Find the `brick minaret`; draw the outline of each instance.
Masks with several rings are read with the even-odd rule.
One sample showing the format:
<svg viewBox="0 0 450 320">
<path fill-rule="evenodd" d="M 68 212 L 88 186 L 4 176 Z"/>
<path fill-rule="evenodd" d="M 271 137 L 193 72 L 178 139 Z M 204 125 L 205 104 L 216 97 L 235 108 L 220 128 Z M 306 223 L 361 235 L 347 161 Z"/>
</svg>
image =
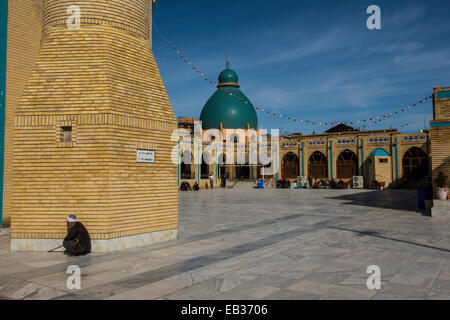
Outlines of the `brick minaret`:
<svg viewBox="0 0 450 320">
<path fill-rule="evenodd" d="M 44 0 L 41 48 L 14 117 L 14 141 L 11 237 L 12 250 L 46 250 L 58 244 L 65 235 L 65 216 L 75 213 L 92 234 L 94 251 L 111 251 L 158 241 L 176 238 L 178 221 L 177 168 L 171 161 L 171 153 L 174 143 L 169 138 L 178 125 L 151 49 L 152 0 L 85 0 L 79 2 L 81 28 L 68 28 L 68 7 L 78 3 L 67 0 Z M 155 154 L 155 163 L 137 161 L 137 151 Z"/>
</svg>

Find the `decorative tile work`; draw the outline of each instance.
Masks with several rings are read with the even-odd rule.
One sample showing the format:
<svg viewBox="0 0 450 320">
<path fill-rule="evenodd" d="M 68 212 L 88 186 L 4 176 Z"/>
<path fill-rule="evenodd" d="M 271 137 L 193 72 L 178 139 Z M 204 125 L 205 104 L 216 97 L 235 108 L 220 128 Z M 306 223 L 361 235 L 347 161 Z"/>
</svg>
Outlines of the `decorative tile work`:
<svg viewBox="0 0 450 320">
<path fill-rule="evenodd" d="M 323 145 L 324 145 L 327 143 L 324 141 L 311 141 L 307 142 L 309 144 L 307 145 L 313 146 L 320 145 L 318 146 Z"/>
<path fill-rule="evenodd" d="M 378 138 L 371 138 L 369 139 L 369 143 L 386 143 L 390 141 L 390 139 L 386 137 L 382 137 Z"/>
<path fill-rule="evenodd" d="M 406 136 L 402 138 L 402 140 L 407 142 L 408 141 L 422 141 L 426 140 L 425 136 L 417 135 L 415 136 Z"/>
<path fill-rule="evenodd" d="M 48 115 L 36 115 L 16 116 L 14 123 L 15 127 L 38 127 L 53 126 L 64 121 L 76 123 L 80 125 L 95 125 L 99 126 L 104 125 L 112 125 L 124 127 L 143 129 L 149 129 L 159 131 L 172 133 L 177 128 L 177 124 L 173 122 L 149 119 L 133 116 L 128 116 L 112 113 L 98 113 L 96 114 Z"/>
<path fill-rule="evenodd" d="M 450 122 L 435 122 L 430 124 L 431 128 L 439 128 L 450 127 Z"/>
<path fill-rule="evenodd" d="M 445 176 L 450 176 L 450 163 L 449 159 L 450 151 L 450 87 L 443 88 L 439 87 L 434 88 L 435 97 L 433 105 L 433 111 L 434 115 L 433 119 L 430 123 L 430 133 L 429 140 L 431 144 L 431 151 L 432 171 L 434 177 L 440 172 L 443 172 Z"/>
<path fill-rule="evenodd" d="M 443 91 L 437 92 L 437 99 L 446 99 L 450 98 L 450 90 L 446 90 L 448 91 Z"/>
<path fill-rule="evenodd" d="M 338 140 L 337 143 L 340 144 L 352 144 L 356 143 L 356 140 L 354 139 L 346 139 L 342 140 Z"/>
</svg>

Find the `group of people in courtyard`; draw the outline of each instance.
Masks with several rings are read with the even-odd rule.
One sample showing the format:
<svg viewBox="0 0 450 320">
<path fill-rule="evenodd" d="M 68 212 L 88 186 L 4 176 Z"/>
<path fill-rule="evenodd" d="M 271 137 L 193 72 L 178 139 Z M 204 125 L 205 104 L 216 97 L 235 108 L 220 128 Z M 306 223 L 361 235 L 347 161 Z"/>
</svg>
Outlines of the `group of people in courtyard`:
<svg viewBox="0 0 450 320">
<path fill-rule="evenodd" d="M 337 181 L 337 182 L 333 179 L 324 178 L 318 179 L 314 182 L 312 177 L 310 175 L 308 178 L 309 189 L 346 189 L 350 187 L 350 182 L 345 182 L 342 180 Z"/>
<path fill-rule="evenodd" d="M 183 181 L 180 186 L 180 191 L 186 192 L 187 191 L 199 191 L 200 187 L 199 188 L 198 182 L 195 182 L 193 186 L 191 188 L 191 184 L 187 181 Z M 214 189 L 214 176 L 213 172 L 211 172 L 208 177 L 209 185 L 207 182 L 205 185 L 205 189 Z M 221 181 L 220 186 L 223 188 L 227 187 L 226 186 L 226 178 L 224 174 L 221 178 Z"/>
</svg>

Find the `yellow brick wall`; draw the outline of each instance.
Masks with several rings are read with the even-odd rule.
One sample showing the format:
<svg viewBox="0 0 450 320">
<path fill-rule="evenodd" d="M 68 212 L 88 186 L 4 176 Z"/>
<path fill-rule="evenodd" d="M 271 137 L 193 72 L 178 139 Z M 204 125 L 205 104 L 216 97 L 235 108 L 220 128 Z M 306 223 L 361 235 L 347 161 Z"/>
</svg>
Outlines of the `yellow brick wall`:
<svg viewBox="0 0 450 320">
<path fill-rule="evenodd" d="M 171 152 L 175 144 L 169 138 L 178 125 L 147 38 L 141 36 L 151 26 L 141 26 L 142 22 L 136 22 L 133 32 L 112 24 L 109 18 L 111 14 L 123 14 L 117 21 L 128 21 L 129 16 L 149 12 L 151 0 L 127 1 L 92 1 L 81 2 L 90 10 L 95 23 L 89 21 L 78 30 L 67 30 L 63 24 L 49 24 L 44 33 L 42 49 L 18 109 L 15 120 L 14 187 L 12 227 L 11 232 L 12 238 L 62 238 L 65 233 L 64 217 L 75 213 L 88 228 L 93 239 L 107 239 L 178 228 L 177 167 L 171 161 Z M 136 152 L 138 148 L 156 151 L 156 164 L 136 164 Z M 74 132 L 73 143 L 66 144 L 58 141 L 60 126 L 72 125 Z M 70 1 L 46 0 L 45 15 L 56 12 L 58 17 L 63 10 L 58 7 Z M 54 21 L 46 16 L 45 21 Z"/>
<path fill-rule="evenodd" d="M 449 120 L 450 118 L 450 98 L 444 99 L 437 99 L 437 93 L 439 92 L 446 91 L 450 91 L 450 88 L 447 88 L 435 87 L 434 90 L 433 102 L 434 118 L 435 121 L 442 120 Z"/>
<path fill-rule="evenodd" d="M 44 29 L 44 33 L 48 30 L 55 27 L 62 28 L 66 27 L 68 15 L 67 10 L 69 6 L 75 5 L 80 8 L 80 21 L 82 26 L 91 25 L 109 25 L 128 33 L 147 40 L 151 43 L 152 9 L 152 1 L 146 0 L 86 0 L 82 1 L 62 0 L 44 0 L 43 23 Z"/>
<path fill-rule="evenodd" d="M 5 146 L 4 180 L 3 207 L 3 220 L 4 226 L 9 226 L 10 221 L 11 205 L 12 162 L 13 146 L 13 124 L 15 111 L 39 52 L 40 42 L 42 31 L 42 0 L 10 0 L 8 3 L 9 7 L 8 11 L 7 62 L 6 95 Z"/>
<path fill-rule="evenodd" d="M 431 146 L 432 158 L 432 166 L 433 176 L 435 176 L 442 171 L 450 180 L 450 124 L 448 127 L 438 128 L 432 128 L 430 133 L 432 142 Z"/>
<path fill-rule="evenodd" d="M 411 147 L 417 147 L 421 149 L 428 155 L 430 154 L 428 133 L 413 133 L 403 134 L 397 131 L 365 131 L 326 135 L 322 134 L 311 136 L 304 136 L 294 139 L 282 140 L 281 145 L 284 143 L 296 143 L 304 145 L 304 172 L 305 176 L 309 176 L 308 168 L 311 155 L 316 151 L 320 151 L 327 159 L 328 173 L 329 179 L 339 179 L 337 172 L 337 161 L 340 153 L 347 149 L 353 152 L 357 157 L 358 175 L 364 176 L 366 186 L 370 185 L 376 174 L 378 182 L 386 182 L 386 186 L 395 186 L 396 180 L 394 142 L 397 138 L 397 155 L 398 177 L 400 181 L 403 175 L 403 156 Z M 382 148 L 391 155 L 388 159 L 388 164 L 377 164 L 377 167 L 371 166 L 369 162 L 371 152 L 378 148 Z M 285 154 L 292 152 L 298 156 L 300 160 L 300 173 L 301 171 L 301 150 L 298 146 L 290 147 L 282 146 L 279 159 L 278 170 L 279 177 L 283 177 L 281 167 L 282 160 Z M 333 173 L 331 177 L 330 169 L 330 142 L 332 142 L 332 158 Z M 356 140 L 339 144 L 339 140 Z M 364 172 L 361 172 L 361 161 L 364 161 Z M 363 145 L 360 144 L 363 139 Z"/>
<path fill-rule="evenodd" d="M 443 172 L 450 180 L 450 98 L 440 99 L 437 98 L 437 93 L 441 91 L 450 91 L 450 88 L 435 87 L 434 90 L 433 106 L 434 114 L 434 119 L 431 123 L 431 128 L 430 132 L 431 138 L 432 168 L 434 177 L 440 172 Z"/>
</svg>

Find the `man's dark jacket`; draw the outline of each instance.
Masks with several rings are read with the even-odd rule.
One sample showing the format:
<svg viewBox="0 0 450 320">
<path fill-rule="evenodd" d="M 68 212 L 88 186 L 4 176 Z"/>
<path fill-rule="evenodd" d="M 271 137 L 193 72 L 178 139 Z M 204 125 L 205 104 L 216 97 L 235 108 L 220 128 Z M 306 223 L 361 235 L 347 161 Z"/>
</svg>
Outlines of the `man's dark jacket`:
<svg viewBox="0 0 450 320">
<path fill-rule="evenodd" d="M 64 240 L 69 241 L 74 241 L 77 253 L 78 254 L 87 254 L 91 252 L 91 240 L 89 234 L 87 230 L 82 223 L 78 222 L 76 222 L 73 227 L 68 230 L 68 234 Z"/>
</svg>

